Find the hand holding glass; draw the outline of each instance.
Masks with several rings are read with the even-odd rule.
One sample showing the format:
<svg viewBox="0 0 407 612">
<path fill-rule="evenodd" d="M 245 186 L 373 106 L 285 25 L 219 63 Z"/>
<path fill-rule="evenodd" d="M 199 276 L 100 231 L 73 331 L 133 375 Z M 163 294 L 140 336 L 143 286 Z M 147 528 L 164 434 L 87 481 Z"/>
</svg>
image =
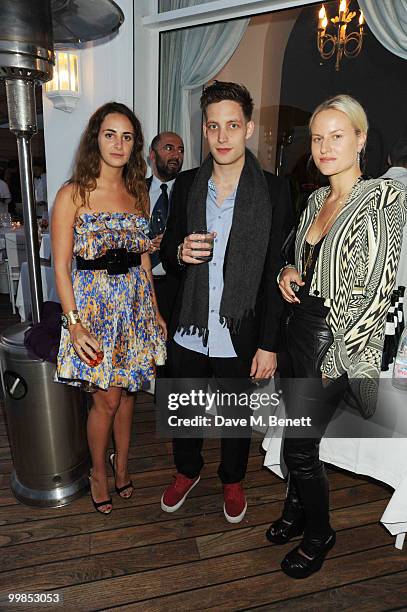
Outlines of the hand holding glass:
<svg viewBox="0 0 407 612">
<path fill-rule="evenodd" d="M 97 366 L 103 361 L 104 357 L 104 351 L 103 351 L 99 341 L 92 335 L 92 337 L 98 344 L 100 349 L 96 350 L 92 345 L 91 347 L 88 343 L 88 346 L 94 354 L 96 356 L 92 356 L 87 350 L 83 349 L 83 351 L 88 361 L 88 365 L 92 367 L 96 367 Z"/>
<path fill-rule="evenodd" d="M 196 243 L 200 243 L 198 248 L 193 248 L 192 251 L 191 256 L 203 262 L 207 262 L 211 261 L 213 256 L 214 240 L 215 234 L 206 230 L 193 230 L 193 233 L 189 237 L 190 241 Z M 208 255 L 200 254 L 209 251 Z"/>
<path fill-rule="evenodd" d="M 83 327 L 81 323 L 69 326 L 69 331 L 74 348 L 81 360 L 91 367 L 95 367 L 101 363 L 104 357 L 104 353 L 98 340 L 87 329 Z"/>
<path fill-rule="evenodd" d="M 165 230 L 166 224 L 166 222 L 163 216 L 160 212 L 158 212 L 153 216 L 150 221 L 150 238 L 154 238 L 159 235 L 163 234 Z"/>
</svg>

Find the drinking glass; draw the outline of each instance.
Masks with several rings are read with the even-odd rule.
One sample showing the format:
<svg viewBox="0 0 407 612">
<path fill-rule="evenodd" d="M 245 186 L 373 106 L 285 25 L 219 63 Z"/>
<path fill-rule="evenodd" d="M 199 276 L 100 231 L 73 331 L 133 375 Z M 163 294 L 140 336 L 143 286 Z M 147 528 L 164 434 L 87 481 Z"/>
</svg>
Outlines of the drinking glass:
<svg viewBox="0 0 407 612">
<path fill-rule="evenodd" d="M 157 212 L 151 219 L 150 223 L 150 227 L 149 227 L 151 238 L 154 238 L 159 235 L 165 232 L 166 222 L 163 215 L 159 212 Z"/>
<path fill-rule="evenodd" d="M 11 217 L 10 213 L 6 212 L 2 212 L 1 214 L 0 212 L 0 226 L 3 227 L 10 227 L 11 225 Z"/>
<path fill-rule="evenodd" d="M 92 335 L 98 342 L 100 349 L 96 353 L 96 357 L 91 357 L 90 354 L 86 353 L 86 351 L 84 351 L 86 356 L 89 361 L 89 366 L 91 367 L 95 367 L 99 365 L 103 361 L 104 357 L 104 352 L 100 340 L 97 339 L 93 333 Z"/>
<path fill-rule="evenodd" d="M 204 237 L 202 239 L 196 240 L 193 242 L 205 243 L 209 244 L 209 247 L 203 247 L 199 249 L 195 249 L 192 251 L 192 255 L 194 258 L 204 262 L 208 262 L 212 260 L 213 255 L 214 239 L 213 233 L 210 232 L 205 229 L 204 230 L 200 229 L 201 230 L 193 230 L 192 234 L 200 234 Z M 209 250 L 211 254 L 206 256 L 199 255 L 200 252 Z"/>
<path fill-rule="evenodd" d="M 96 356 L 94 359 L 90 358 L 89 359 L 89 364 L 91 367 L 95 367 L 97 366 L 103 361 L 104 357 L 104 352 L 103 350 L 99 350 L 96 354 Z"/>
</svg>

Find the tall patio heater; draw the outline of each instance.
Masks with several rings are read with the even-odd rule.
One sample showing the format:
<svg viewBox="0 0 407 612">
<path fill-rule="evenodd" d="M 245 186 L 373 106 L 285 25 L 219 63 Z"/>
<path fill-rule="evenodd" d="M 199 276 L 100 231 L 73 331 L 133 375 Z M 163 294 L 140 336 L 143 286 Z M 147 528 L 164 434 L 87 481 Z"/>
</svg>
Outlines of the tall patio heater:
<svg viewBox="0 0 407 612">
<path fill-rule="evenodd" d="M 65 505 L 80 495 L 88 486 L 87 474 L 89 457 L 86 440 L 86 405 L 80 392 L 76 389 L 53 382 L 55 368 L 52 364 L 34 358 L 24 348 L 24 333 L 28 326 L 21 323 L 4 331 L 0 339 L 1 374 L 9 436 L 14 468 L 11 479 L 11 488 L 18 499 L 27 504 L 47 507 Z M 31 150 L 31 138 L 37 131 L 35 88 L 52 79 L 54 59 L 54 43 L 73 44 L 97 39 L 116 31 L 124 21 L 123 13 L 113 0 L 0 0 L 0 79 L 5 80 L 10 130 L 16 135 L 17 141 L 30 288 L 32 319 L 34 324 L 40 322 L 40 312 L 43 298 L 39 254 L 38 235 L 33 185 Z"/>
</svg>

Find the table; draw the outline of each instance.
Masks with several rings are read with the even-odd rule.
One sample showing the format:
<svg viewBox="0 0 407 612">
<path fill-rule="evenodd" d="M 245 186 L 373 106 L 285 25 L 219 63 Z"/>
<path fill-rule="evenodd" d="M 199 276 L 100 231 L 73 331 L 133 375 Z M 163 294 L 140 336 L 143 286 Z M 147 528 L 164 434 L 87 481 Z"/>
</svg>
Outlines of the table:
<svg viewBox="0 0 407 612">
<path fill-rule="evenodd" d="M 2 261 L 5 256 L 6 243 L 5 242 L 5 234 L 15 234 L 19 236 L 24 236 L 24 240 L 25 238 L 24 227 L 21 226 L 17 228 L 15 227 L 0 227 L 0 261 Z M 40 250 L 40 257 L 46 259 L 51 259 L 51 247 L 50 236 L 47 230 L 41 234 L 42 236 Z"/>
<path fill-rule="evenodd" d="M 40 251 L 40 256 L 44 258 L 49 259 L 51 255 L 51 251 L 50 236 L 47 229 L 42 232 L 42 237 Z M 25 236 L 24 229 L 23 225 L 19 227 L 0 227 L 0 250 L 5 248 L 5 234 L 12 233 L 20 235 Z M 45 249 L 45 254 L 41 254 L 41 249 Z"/>
<path fill-rule="evenodd" d="M 402 549 L 404 540 L 407 530 L 407 437 L 383 438 L 376 437 L 368 438 L 333 438 L 328 435 L 322 438 L 320 448 L 320 457 L 324 461 L 357 474 L 367 475 L 385 483 L 393 488 L 394 492 L 380 520 L 389 532 L 396 537 L 395 544 L 397 548 Z M 283 427 L 277 426 L 268 429 L 263 442 L 263 448 L 266 452 L 264 465 L 282 478 L 287 472 L 282 457 L 282 437 Z M 400 429 L 405 430 L 407 416 L 405 408 L 407 397 L 407 391 L 399 391 L 391 386 L 390 380 L 385 382 L 388 395 L 388 399 L 391 403 L 388 407 L 390 422 L 403 424 Z M 276 412 L 277 417 L 284 417 L 284 407 L 282 401 Z M 358 426 L 357 421 L 362 418 L 354 414 L 356 428 L 352 431 L 357 431 Z M 336 421 L 336 427 L 342 417 L 340 413 Z M 392 401 L 395 397 L 398 401 Z"/>
<path fill-rule="evenodd" d="M 0 230 L 0 256 L 2 256 L 4 251 L 5 251 L 6 247 L 5 239 L 5 235 L 11 233 L 23 236 L 24 234 L 24 228 L 20 226 L 20 227 L 17 228 L 13 227 L 1 227 Z M 4 252 L 4 257 L 5 257 L 5 253 Z"/>
<path fill-rule="evenodd" d="M 16 304 L 22 322 L 26 321 L 31 309 L 30 288 L 29 284 L 28 265 L 26 261 L 21 264 L 20 278 L 17 289 Z M 41 263 L 41 274 L 43 294 L 44 301 L 53 301 L 58 302 L 60 301 L 56 290 L 53 267 L 49 264 Z"/>
</svg>

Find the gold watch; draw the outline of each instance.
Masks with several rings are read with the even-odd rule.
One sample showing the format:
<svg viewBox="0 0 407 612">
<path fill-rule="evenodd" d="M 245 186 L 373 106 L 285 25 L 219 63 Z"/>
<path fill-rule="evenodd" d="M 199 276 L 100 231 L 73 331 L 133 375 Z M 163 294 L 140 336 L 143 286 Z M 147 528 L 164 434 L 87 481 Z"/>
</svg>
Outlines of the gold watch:
<svg viewBox="0 0 407 612">
<path fill-rule="evenodd" d="M 72 310 L 67 313 L 63 313 L 61 316 L 61 323 L 63 328 L 68 329 L 68 325 L 73 325 L 80 322 L 80 318 L 79 314 L 77 310 Z"/>
</svg>

